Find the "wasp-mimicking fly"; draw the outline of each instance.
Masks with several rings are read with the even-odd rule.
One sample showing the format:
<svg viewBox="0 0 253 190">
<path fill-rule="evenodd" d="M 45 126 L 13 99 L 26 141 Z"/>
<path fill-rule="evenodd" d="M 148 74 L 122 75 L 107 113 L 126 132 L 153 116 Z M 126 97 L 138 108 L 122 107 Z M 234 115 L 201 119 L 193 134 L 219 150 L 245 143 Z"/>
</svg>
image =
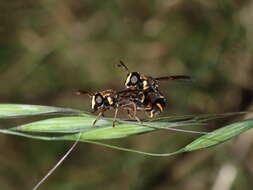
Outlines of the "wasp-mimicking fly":
<svg viewBox="0 0 253 190">
<path fill-rule="evenodd" d="M 149 117 L 154 117 L 154 116 L 159 114 L 164 111 L 166 105 L 166 101 L 164 97 L 160 91 L 158 87 L 158 81 L 167 80 L 181 80 L 192 81 L 192 77 L 185 75 L 176 75 L 161 77 L 155 77 L 147 76 L 138 72 L 130 72 L 128 68 L 123 62 L 124 61 L 120 61 L 120 63 L 116 66 L 124 68 L 127 72 L 127 76 L 125 82 L 125 87 L 128 89 L 136 90 L 140 90 L 140 95 L 139 93 L 140 98 L 135 101 L 138 107 L 142 107 L 145 111 L 149 113 Z M 142 102 L 137 102 L 140 100 Z"/>
<path fill-rule="evenodd" d="M 88 95 L 91 99 L 91 108 L 93 111 L 93 113 L 97 111 L 100 111 L 96 119 L 94 120 L 93 125 L 94 126 L 101 116 L 104 116 L 104 112 L 110 109 L 115 109 L 113 124 L 113 128 L 115 125 L 115 123 L 119 108 L 123 108 L 122 109 L 127 111 L 128 116 L 135 119 L 140 122 L 140 120 L 136 115 L 136 111 L 140 109 L 144 109 L 140 106 L 136 106 L 136 102 L 140 102 L 140 100 L 138 100 L 139 96 L 139 91 L 137 90 L 126 89 L 119 92 L 116 91 L 112 89 L 106 89 L 108 90 L 101 91 L 94 93 L 86 91 L 80 90 L 77 91 L 77 95 L 82 95 L 80 94 Z"/>
<path fill-rule="evenodd" d="M 127 77 L 125 81 L 125 87 L 135 89 L 142 90 L 150 92 L 156 92 L 160 93 L 158 89 L 158 81 L 167 80 L 183 80 L 192 81 L 192 79 L 190 76 L 184 75 L 176 75 L 161 77 L 155 77 L 147 76 L 138 72 L 130 72 L 128 68 L 123 62 L 124 61 L 120 61 L 120 63 L 116 66 L 124 68 L 127 72 Z"/>
<path fill-rule="evenodd" d="M 164 96 L 159 93 L 150 92 L 144 91 L 137 91 L 134 96 L 130 96 L 129 99 L 130 99 L 129 101 L 134 103 L 136 107 L 137 110 L 144 111 L 149 114 L 147 115 L 152 118 L 157 115 L 164 111 L 166 105 L 166 101 Z"/>
</svg>

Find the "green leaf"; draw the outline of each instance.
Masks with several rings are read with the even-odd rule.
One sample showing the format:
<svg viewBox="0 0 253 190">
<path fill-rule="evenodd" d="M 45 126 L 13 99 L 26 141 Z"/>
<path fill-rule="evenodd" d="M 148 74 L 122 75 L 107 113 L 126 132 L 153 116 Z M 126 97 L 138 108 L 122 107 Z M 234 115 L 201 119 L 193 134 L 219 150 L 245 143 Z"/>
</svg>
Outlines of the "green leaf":
<svg viewBox="0 0 253 190">
<path fill-rule="evenodd" d="M 184 148 L 184 152 L 187 152 L 205 148 L 219 144 L 229 140 L 234 137 L 239 135 L 244 132 L 252 128 L 253 126 L 253 119 L 249 119 L 247 120 L 246 120 L 234 123 L 221 128 L 214 131 L 210 134 L 204 135 L 200 137 L 188 145 Z"/>
<path fill-rule="evenodd" d="M 174 152 L 168 153 L 152 153 L 135 150 L 121 147 L 100 142 L 94 141 L 95 140 L 109 139 L 125 137 L 130 135 L 137 134 L 154 130 L 154 129 L 136 124 L 131 125 L 129 124 L 119 124 L 119 126 L 114 128 L 110 127 L 94 128 L 90 127 L 91 130 L 86 131 L 78 133 L 61 136 L 55 137 L 32 135 L 27 134 L 9 130 L 4 130 L 0 129 L 0 133 L 15 135 L 31 138 L 43 140 L 49 140 L 53 141 L 57 140 L 66 140 L 75 141 L 80 137 L 79 141 L 95 144 L 115 149 L 119 150 L 126 151 L 152 156 L 169 156 L 185 152 L 193 151 L 210 147 L 211 146 L 217 145 L 229 140 L 234 137 L 237 136 L 253 127 L 253 119 L 249 119 L 231 124 L 223 127 L 214 131 L 210 134 L 204 135 L 198 138 L 191 143 L 180 149 Z M 25 131 L 25 127 L 23 130 Z"/>
<path fill-rule="evenodd" d="M 93 116 L 87 115 L 88 116 L 76 117 L 64 117 L 48 119 L 30 123 L 26 124 L 16 127 L 11 128 L 11 130 L 27 132 L 34 132 L 57 133 L 73 133 L 82 132 L 81 138 L 83 139 L 95 140 L 99 140 L 119 138 L 126 137 L 132 135 L 139 134 L 155 130 L 154 128 L 146 127 L 148 126 L 143 126 L 136 122 L 122 123 L 116 123 L 116 127 L 112 127 L 112 121 L 110 120 L 101 119 L 97 122 L 95 127 L 91 125 L 95 119 Z M 71 140 L 69 139 L 75 140 L 76 134 L 64 137 L 67 140 Z"/>
<path fill-rule="evenodd" d="M 18 104 L 0 104 L 0 118 L 11 118 L 29 116 L 35 115 L 52 114 L 69 114 L 67 115 L 76 114 L 74 115 L 81 114 L 86 114 L 78 110 L 55 107 L 47 106 L 34 105 Z"/>
<path fill-rule="evenodd" d="M 65 117 L 63 117 L 47 119 L 22 125 L 12 128 L 11 129 L 11 130 L 15 130 L 27 132 L 36 132 L 55 133 L 74 133 L 82 131 L 87 131 L 92 130 L 97 128 L 98 127 L 93 127 L 92 124 L 96 117 L 89 115 L 86 116 Z M 108 126 L 112 126 L 112 122 L 111 121 L 103 120 L 102 119 L 97 122 L 96 126 L 100 126 L 104 127 Z"/>
<path fill-rule="evenodd" d="M 108 144 L 94 141 L 88 141 L 81 138 L 80 141 L 82 141 L 107 147 L 119 150 L 137 153 L 150 156 L 170 156 L 175 155 L 180 153 L 193 151 L 206 148 L 217 145 L 229 140 L 234 137 L 237 136 L 253 127 L 253 119 L 248 119 L 250 120 L 246 120 L 234 123 L 223 127 L 214 131 L 210 134 L 204 135 L 198 138 L 191 143 L 185 146 L 185 147 L 173 152 L 169 153 L 152 153 L 135 150 L 121 147 Z M 68 139 L 65 137 L 59 137 L 62 139 Z"/>
<path fill-rule="evenodd" d="M 112 126 L 105 127 L 101 127 L 81 133 L 80 140 L 101 140 L 112 139 L 128 137 L 128 136 L 140 134 L 153 131 L 156 129 L 148 127 L 147 126 L 143 126 L 135 124 L 120 124 L 113 128 Z M 61 137 L 62 140 L 75 140 L 78 138 L 79 134 L 80 133 L 76 133 L 78 134 L 68 135 Z"/>
<path fill-rule="evenodd" d="M 249 113 L 251 113 L 251 111 L 246 111 L 242 112 L 234 112 L 228 113 L 212 114 L 208 114 L 190 115 L 180 115 L 182 116 L 176 115 L 168 116 L 156 118 L 152 118 L 147 120 L 148 121 L 162 121 L 179 122 L 191 122 L 195 123 L 206 122 L 212 120 L 224 118 L 233 116 L 237 116 Z"/>
<path fill-rule="evenodd" d="M 170 153 L 151 153 L 134 150 L 107 144 L 96 141 L 100 140 L 111 139 L 127 137 L 131 135 L 135 135 L 150 132 L 159 129 L 163 129 L 170 130 L 176 127 L 192 126 L 199 125 L 206 121 L 219 118 L 244 114 L 249 112 L 241 112 L 218 114 L 208 114 L 184 116 L 173 116 L 160 118 L 146 121 L 142 123 L 124 120 L 119 119 L 116 124 L 116 127 L 112 127 L 112 118 L 102 118 L 96 123 L 96 127 L 93 127 L 92 124 L 96 117 L 92 115 L 76 110 L 45 106 L 11 104 L 0 104 L 0 118 L 18 117 L 22 116 L 59 113 L 70 115 L 67 117 L 62 117 L 47 119 L 26 124 L 12 128 L 8 130 L 0 129 L 0 133 L 14 135 L 43 140 L 51 140 L 49 141 L 62 140 L 75 141 L 78 139 L 83 142 L 91 143 L 100 145 L 120 150 L 133 152 L 153 156 L 168 156 L 184 152 L 193 151 L 210 147 L 224 142 L 252 128 L 253 124 L 253 119 L 246 120 L 238 122 L 225 126 L 210 133 L 202 136 L 198 138 L 191 143 L 182 148 L 177 151 Z M 60 134 L 65 133 L 65 135 L 61 136 L 42 136 L 31 134 L 21 133 L 23 132 L 31 132 L 56 133 Z M 70 116 L 74 114 L 79 116 Z"/>
<path fill-rule="evenodd" d="M 11 128 L 11 130 L 27 132 L 33 132 L 56 133 L 73 133 L 82 132 L 82 139 L 95 140 L 99 140 L 121 138 L 126 137 L 131 135 L 135 135 L 152 131 L 156 129 L 167 129 L 180 126 L 193 125 L 192 123 L 168 122 L 145 122 L 141 123 L 133 121 L 129 121 L 119 120 L 114 128 L 112 126 L 112 120 L 108 119 L 101 119 L 97 121 L 96 126 L 92 126 L 92 124 L 95 119 L 95 117 L 91 115 L 85 115 L 87 116 L 63 117 L 47 119 L 26 124 Z M 75 139 L 76 137 L 74 134 L 73 136 L 65 137 L 68 139 Z"/>
</svg>

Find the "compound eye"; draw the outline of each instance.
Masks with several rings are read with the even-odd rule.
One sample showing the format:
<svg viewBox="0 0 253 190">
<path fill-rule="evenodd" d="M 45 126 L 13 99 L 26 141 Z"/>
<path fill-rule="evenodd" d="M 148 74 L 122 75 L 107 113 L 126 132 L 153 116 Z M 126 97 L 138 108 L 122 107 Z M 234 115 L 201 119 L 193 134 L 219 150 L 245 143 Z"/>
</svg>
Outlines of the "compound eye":
<svg viewBox="0 0 253 190">
<path fill-rule="evenodd" d="M 103 102 L 103 98 L 101 96 L 97 96 L 95 100 L 97 104 L 101 104 Z"/>
<path fill-rule="evenodd" d="M 135 75 L 134 74 L 131 78 L 131 82 L 132 84 L 136 84 L 138 81 L 138 77 Z"/>
</svg>

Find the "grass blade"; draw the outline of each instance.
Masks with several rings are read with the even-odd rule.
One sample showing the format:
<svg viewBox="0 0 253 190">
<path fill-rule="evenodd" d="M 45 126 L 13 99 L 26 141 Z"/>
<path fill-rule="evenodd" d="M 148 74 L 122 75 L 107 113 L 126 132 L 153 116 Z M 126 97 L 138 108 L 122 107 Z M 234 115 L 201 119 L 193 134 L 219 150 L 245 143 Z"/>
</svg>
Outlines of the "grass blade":
<svg viewBox="0 0 253 190">
<path fill-rule="evenodd" d="M 48 119 L 30 123 L 26 124 L 16 127 L 9 129 L 13 131 L 32 132 L 57 133 L 75 133 L 82 132 L 81 138 L 88 140 L 98 140 L 111 139 L 127 137 L 127 136 L 139 134 L 156 130 L 152 128 L 135 123 L 137 122 L 127 123 L 121 123 L 117 124 L 113 129 L 111 120 L 102 119 L 97 122 L 95 127 L 92 126 L 92 122 L 94 121 L 95 117 L 87 115 L 89 116 L 75 117 L 64 117 Z M 68 136 L 66 136 L 66 140 L 73 139 L 75 138 L 75 134 Z"/>
<path fill-rule="evenodd" d="M 70 115 L 75 114 L 75 115 L 86 114 L 82 112 L 81 111 L 67 108 L 63 108 L 47 106 L 34 105 L 18 104 L 0 104 L 0 119 L 11 118 L 21 117 L 37 115 L 54 114 L 66 114 Z"/>
<path fill-rule="evenodd" d="M 184 152 L 188 152 L 206 148 L 217 145 L 229 140 L 234 137 L 237 136 L 253 127 L 253 119 L 248 119 L 225 126 L 212 132 L 211 134 L 203 135 L 184 147 L 174 152 L 168 153 L 152 153 L 135 150 L 121 147 L 91 140 L 89 139 L 97 139 L 101 140 L 104 139 L 115 138 L 115 133 L 108 137 L 108 134 L 104 134 L 103 130 L 98 132 L 98 136 L 95 135 L 88 132 L 85 132 L 67 135 L 55 137 L 40 136 L 34 135 L 29 135 L 24 133 L 8 130 L 0 130 L 0 133 L 8 134 L 26 137 L 26 138 L 30 138 L 42 140 L 53 141 L 57 140 L 57 141 L 61 140 L 76 141 L 77 139 L 82 142 L 90 143 L 99 145 L 119 150 L 137 153 L 145 155 L 154 156 L 169 156 L 177 154 Z M 121 131 L 123 127 L 115 127 L 110 130 L 117 130 Z M 147 129 L 152 129 L 151 127 Z M 140 126 L 143 127 L 145 126 Z"/>
<path fill-rule="evenodd" d="M 98 128 L 96 127 L 92 127 L 92 123 L 95 119 L 95 117 L 90 115 L 85 115 L 87 116 L 64 117 L 54 118 L 42 120 L 22 125 L 10 129 L 13 130 L 28 132 L 35 132 L 54 133 L 74 133 L 82 131 L 82 132 L 92 130 Z M 96 126 L 103 127 L 110 126 L 112 125 L 111 121 L 103 120 L 102 119 L 97 122 Z"/>
<path fill-rule="evenodd" d="M 153 131 L 157 129 L 176 130 L 171 128 L 188 125 L 195 125 L 192 123 L 188 124 L 184 122 L 182 123 L 178 122 L 172 123 L 174 122 L 146 122 L 140 123 L 131 121 L 127 121 L 119 120 L 115 128 L 112 127 L 112 121 L 105 119 L 101 119 L 96 123 L 96 127 L 93 127 L 92 124 L 95 119 L 95 117 L 91 115 L 84 116 L 68 117 L 63 117 L 47 119 L 30 123 L 15 127 L 9 129 L 15 131 L 32 132 L 55 133 L 73 133 L 82 132 L 82 138 L 88 140 L 99 140 L 121 138 L 126 137 L 131 135 L 135 135 L 139 134 Z M 188 132 L 195 133 L 199 133 L 201 132 L 190 131 Z M 74 137 L 70 137 L 73 139 Z"/>
<path fill-rule="evenodd" d="M 179 122 L 198 122 L 196 123 L 206 122 L 212 120 L 224 118 L 232 116 L 238 116 L 250 113 L 252 113 L 252 111 L 246 111 L 242 112 L 236 112 L 224 113 L 212 114 L 208 114 L 190 115 L 176 115 L 161 117 L 157 118 L 153 118 L 146 120 L 149 121 L 162 121 Z"/>
<path fill-rule="evenodd" d="M 141 123 L 124 120 L 118 120 L 116 127 L 113 128 L 111 118 L 103 118 L 97 122 L 96 127 L 92 127 L 91 125 L 95 118 L 95 116 L 76 110 L 61 108 L 46 106 L 27 105 L 15 104 L 0 104 L 0 118 L 6 118 L 23 116 L 56 113 L 78 114 L 80 116 L 74 116 L 54 118 L 39 121 L 26 124 L 6 130 L 2 129 L 1 128 L 0 133 L 8 134 L 43 140 L 62 140 L 75 141 L 80 136 L 80 141 L 101 145 L 116 149 L 140 153 L 148 155 L 161 156 L 171 155 L 183 152 L 193 151 L 220 144 L 252 128 L 253 124 L 253 119 L 250 119 L 238 122 L 225 126 L 210 133 L 203 135 L 181 149 L 175 152 L 163 154 L 144 153 L 143 152 L 97 142 L 97 140 L 113 139 L 127 137 L 131 135 L 135 135 L 150 132 L 159 129 L 169 129 L 173 127 L 201 125 L 203 122 L 214 119 L 225 117 L 245 114 L 250 112 L 241 112 L 218 114 L 207 114 L 191 116 L 173 116 L 160 118 Z M 28 132 L 61 133 L 65 133 L 67 135 L 55 137 L 32 135 L 19 132 L 17 131 Z"/>
<path fill-rule="evenodd" d="M 244 132 L 252 128 L 253 126 L 253 119 L 247 119 L 249 120 L 245 120 L 231 124 L 221 128 L 214 131 L 210 134 L 204 135 L 195 140 L 184 148 L 184 152 L 187 152 L 201 149 L 213 146 L 224 142 L 229 140 L 234 137 L 239 135 Z"/>
<path fill-rule="evenodd" d="M 229 140 L 236 136 L 237 136 L 253 127 L 253 119 L 247 119 L 249 120 L 245 120 L 228 125 L 214 131 L 210 134 L 204 135 L 198 138 L 191 143 L 180 149 L 174 152 L 168 153 L 152 153 L 135 150 L 107 144 L 99 142 L 93 141 L 89 141 L 85 140 L 85 142 L 87 142 L 119 150 L 137 153 L 145 155 L 154 156 L 170 156 L 185 152 L 195 151 L 217 145 Z M 82 141 L 82 139 L 79 140 Z"/>
<path fill-rule="evenodd" d="M 136 153 L 144 155 L 153 156 L 169 156 L 177 154 L 181 152 L 183 152 L 184 151 L 180 149 L 180 150 L 170 153 L 152 153 L 136 150 L 122 147 L 114 145 L 112 145 L 100 142 L 90 140 L 78 139 L 82 136 L 79 135 L 82 133 L 78 133 L 76 134 L 75 135 L 76 139 L 75 140 L 77 142 L 82 142 L 94 144 L 98 145 L 103 146 L 114 149 L 124 151 Z M 74 139 L 66 136 L 56 136 L 50 137 L 46 136 L 30 135 L 24 133 L 12 131 L 10 130 L 4 130 L 0 129 L 0 133 L 12 135 L 20 136 L 22 137 L 35 139 L 39 140 L 52 141 L 60 141 L 69 140 L 74 141 Z M 68 135 L 71 136 L 73 137 L 73 135 Z"/>
<path fill-rule="evenodd" d="M 49 141 L 58 140 L 58 137 L 50 137 L 46 136 L 32 135 L 24 133 L 13 131 L 5 129 L 0 129 L 0 133 L 5 134 L 13 135 L 18 136 L 29 138 L 34 139 L 40 140 L 44 140 Z"/>
</svg>

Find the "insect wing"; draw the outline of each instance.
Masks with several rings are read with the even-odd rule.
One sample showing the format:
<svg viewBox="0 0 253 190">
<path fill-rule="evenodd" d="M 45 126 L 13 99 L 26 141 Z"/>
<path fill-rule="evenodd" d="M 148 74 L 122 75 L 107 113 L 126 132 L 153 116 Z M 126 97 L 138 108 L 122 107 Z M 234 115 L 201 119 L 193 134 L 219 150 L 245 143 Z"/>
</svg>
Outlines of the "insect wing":
<svg viewBox="0 0 253 190">
<path fill-rule="evenodd" d="M 191 76 L 183 75 L 175 75 L 171 76 L 159 77 L 155 78 L 155 80 L 181 80 L 192 81 L 193 80 Z"/>
</svg>

